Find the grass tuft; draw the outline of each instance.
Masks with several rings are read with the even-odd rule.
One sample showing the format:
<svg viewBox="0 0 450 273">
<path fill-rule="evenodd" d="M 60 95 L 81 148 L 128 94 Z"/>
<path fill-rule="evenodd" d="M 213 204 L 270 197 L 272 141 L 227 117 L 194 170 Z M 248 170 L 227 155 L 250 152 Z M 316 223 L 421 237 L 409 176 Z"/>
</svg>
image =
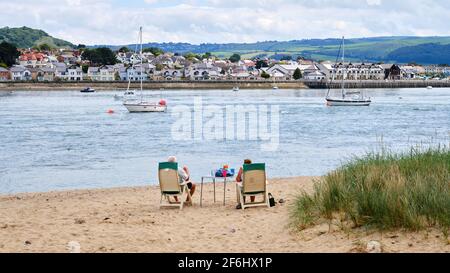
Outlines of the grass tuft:
<svg viewBox="0 0 450 273">
<path fill-rule="evenodd" d="M 401 228 L 415 231 L 430 227 L 440 227 L 446 235 L 450 226 L 450 149 L 440 147 L 423 151 L 412 148 L 409 153 L 399 154 L 384 151 L 379 153 L 370 153 L 363 157 L 354 159 L 315 183 L 314 194 L 308 194 L 303 192 L 298 195 L 291 214 L 292 223 L 295 227 L 303 229 L 315 224 L 322 219 L 333 220 L 338 215 L 345 220 L 352 222 L 355 227 L 365 226 L 382 230 Z"/>
</svg>

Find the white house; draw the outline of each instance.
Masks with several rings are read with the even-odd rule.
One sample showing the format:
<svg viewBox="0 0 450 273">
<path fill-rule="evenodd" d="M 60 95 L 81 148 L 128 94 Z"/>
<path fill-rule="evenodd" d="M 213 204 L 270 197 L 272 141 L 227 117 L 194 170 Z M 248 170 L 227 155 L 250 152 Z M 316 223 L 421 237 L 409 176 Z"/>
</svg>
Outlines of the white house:
<svg viewBox="0 0 450 273">
<path fill-rule="evenodd" d="M 164 79 L 167 80 L 181 80 L 184 76 L 183 70 L 168 69 L 164 69 L 161 74 Z"/>
<path fill-rule="evenodd" d="M 101 79 L 100 74 L 99 67 L 90 67 L 88 68 L 88 72 L 87 74 L 88 78 L 92 81 L 100 81 Z"/>
<path fill-rule="evenodd" d="M 32 79 L 32 75 L 30 70 L 29 70 L 23 66 L 17 65 L 14 66 L 10 68 L 11 78 L 14 81 L 28 81 Z"/>
<path fill-rule="evenodd" d="M 277 64 L 266 70 L 268 71 L 266 71 L 270 76 L 279 80 L 291 80 L 296 69 L 301 69 L 300 65 L 292 64 L 285 64 L 287 65 L 281 64 Z"/>
<path fill-rule="evenodd" d="M 305 74 L 304 79 L 306 80 L 315 81 L 319 81 L 326 80 L 327 78 L 326 74 L 320 71 L 316 71 L 309 73 Z"/>
<path fill-rule="evenodd" d="M 190 79 L 191 80 L 216 80 L 220 79 L 221 75 L 220 73 L 222 69 L 219 67 L 214 66 L 212 63 L 197 63 L 186 68 L 185 71 L 185 77 Z"/>
<path fill-rule="evenodd" d="M 67 69 L 66 78 L 64 78 L 68 81 L 82 81 L 83 79 L 83 72 L 81 68 L 77 66 L 72 66 Z"/>
<path fill-rule="evenodd" d="M 134 81 L 147 81 L 149 80 L 149 76 L 150 74 L 154 74 L 154 66 L 149 64 L 143 64 L 142 69 L 140 65 L 137 65 L 127 68 L 126 73 L 127 71 L 127 80 Z M 142 70 L 142 74 L 141 71 Z"/>
<path fill-rule="evenodd" d="M 115 78 L 116 72 L 114 66 L 108 65 L 107 66 L 103 66 L 99 68 L 100 77 L 100 81 L 114 81 L 116 77 Z"/>
</svg>

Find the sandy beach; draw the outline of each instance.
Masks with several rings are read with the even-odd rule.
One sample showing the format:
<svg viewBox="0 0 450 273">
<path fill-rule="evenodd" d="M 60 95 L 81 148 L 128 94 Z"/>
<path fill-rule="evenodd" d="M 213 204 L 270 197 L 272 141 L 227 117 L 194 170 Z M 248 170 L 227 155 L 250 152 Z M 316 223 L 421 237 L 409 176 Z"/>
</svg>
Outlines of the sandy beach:
<svg viewBox="0 0 450 273">
<path fill-rule="evenodd" d="M 223 185 L 217 187 L 217 203 L 213 202 L 213 184 L 205 184 L 203 207 L 199 206 L 199 191 L 194 197 L 194 206 L 185 208 L 182 212 L 177 209 L 159 209 L 160 192 L 158 187 L 118 188 L 114 189 L 84 190 L 0 196 L 0 252 L 68 252 L 67 244 L 72 241 L 79 242 L 82 252 L 226 252 L 364 252 L 367 242 L 374 240 L 381 242 L 384 252 L 450 252 L 450 243 L 439 230 L 432 229 L 415 233 L 399 231 L 381 233 L 362 229 L 344 231 L 337 226 L 325 223 L 300 232 L 289 229 L 289 207 L 293 202 L 295 194 L 301 190 L 311 191 L 314 179 L 309 177 L 270 180 L 269 190 L 278 201 L 282 197 L 286 202 L 273 208 L 252 208 L 244 211 L 235 209 L 236 198 L 234 186 L 228 188 L 225 207 L 222 203 Z"/>
</svg>

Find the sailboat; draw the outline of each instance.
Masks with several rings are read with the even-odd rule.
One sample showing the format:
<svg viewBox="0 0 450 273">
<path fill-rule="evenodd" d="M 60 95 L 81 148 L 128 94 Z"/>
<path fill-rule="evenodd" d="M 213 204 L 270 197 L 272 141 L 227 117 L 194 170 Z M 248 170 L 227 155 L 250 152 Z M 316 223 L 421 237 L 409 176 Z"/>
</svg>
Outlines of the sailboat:
<svg viewBox="0 0 450 273">
<path fill-rule="evenodd" d="M 339 49 L 333 76 L 329 86 L 328 91 L 326 98 L 327 104 L 329 106 L 370 106 L 371 102 L 371 99 L 364 96 L 364 94 L 360 91 L 354 91 L 348 92 L 345 88 L 345 84 L 347 69 L 344 62 L 345 60 L 345 39 L 346 38 L 342 37 L 342 42 L 341 46 L 342 50 L 342 65 L 344 66 L 344 70 L 342 76 L 341 93 L 339 97 L 330 97 L 331 91 L 331 84 L 337 71 L 337 61 L 341 52 L 341 49 Z"/>
<path fill-rule="evenodd" d="M 154 112 L 165 112 L 167 109 L 167 105 L 165 100 L 161 99 L 158 103 L 154 102 L 148 102 L 143 100 L 143 60 L 142 55 L 143 51 L 142 42 L 142 27 L 140 27 L 139 37 L 140 47 L 140 59 L 141 63 L 140 68 L 140 84 L 141 100 L 126 100 L 123 104 L 127 109 L 131 113 Z M 129 92 L 130 80 L 129 83 L 127 92 Z"/>
</svg>

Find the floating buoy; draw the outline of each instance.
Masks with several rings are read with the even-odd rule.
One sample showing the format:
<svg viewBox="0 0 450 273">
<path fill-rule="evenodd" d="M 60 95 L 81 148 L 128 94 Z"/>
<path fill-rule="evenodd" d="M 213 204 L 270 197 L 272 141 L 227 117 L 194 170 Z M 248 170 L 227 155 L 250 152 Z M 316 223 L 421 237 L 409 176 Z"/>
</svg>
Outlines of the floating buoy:
<svg viewBox="0 0 450 273">
<path fill-rule="evenodd" d="M 160 105 L 164 106 L 168 103 L 163 99 L 159 101 L 159 105 Z"/>
<path fill-rule="evenodd" d="M 114 112 L 114 110 L 112 109 L 108 109 L 107 112 L 109 114 L 113 114 Z"/>
</svg>

